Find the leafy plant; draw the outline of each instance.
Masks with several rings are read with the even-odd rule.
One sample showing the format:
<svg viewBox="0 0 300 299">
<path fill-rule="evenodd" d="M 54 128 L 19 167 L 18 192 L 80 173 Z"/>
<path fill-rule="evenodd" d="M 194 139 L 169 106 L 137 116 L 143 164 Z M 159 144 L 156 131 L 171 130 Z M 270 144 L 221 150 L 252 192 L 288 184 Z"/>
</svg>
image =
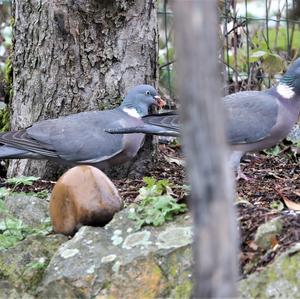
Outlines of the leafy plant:
<svg viewBox="0 0 300 299">
<path fill-rule="evenodd" d="M 276 146 L 269 149 L 264 150 L 264 153 L 268 154 L 266 155 L 268 156 L 275 157 L 279 155 L 281 151 L 281 149 L 279 145 L 276 145 Z"/>
<path fill-rule="evenodd" d="M 1 187 L 0 190 L 0 199 L 4 199 L 8 194 L 9 196 L 10 191 L 8 189 Z M 1 204 L 1 200 L 0 202 Z"/>
<path fill-rule="evenodd" d="M 35 192 L 31 192 L 29 193 L 41 199 L 47 198 L 49 193 L 48 192 L 47 190 L 41 190 L 43 191 Z"/>
<path fill-rule="evenodd" d="M 144 181 L 147 185 L 139 190 L 139 196 L 141 200 L 140 205 L 129 213 L 129 218 L 137 222 L 137 227 L 140 228 L 144 225 L 152 225 L 157 226 L 161 225 L 167 221 L 172 220 L 174 215 L 184 212 L 187 210 L 186 204 L 181 204 L 177 203 L 175 198 L 172 195 L 172 191 L 170 187 L 170 182 L 167 180 L 157 180 L 151 177 L 145 177 Z"/>
<path fill-rule="evenodd" d="M 14 192 L 17 187 L 21 185 L 27 186 L 31 186 L 33 183 L 33 182 L 38 180 L 39 178 L 40 177 L 28 176 L 21 176 L 19 177 L 15 177 L 6 179 L 5 183 L 13 185 L 13 187 L 11 191 L 9 192 Z"/>
<path fill-rule="evenodd" d="M 6 179 L 6 183 L 14 185 L 14 187 L 16 187 L 20 185 L 25 185 L 29 186 L 33 184 L 33 182 L 38 180 L 39 178 L 40 177 L 30 176 L 21 176 L 19 177 L 15 177 Z"/>
<path fill-rule="evenodd" d="M 280 201 L 272 201 L 270 205 L 270 208 L 274 210 L 281 211 L 284 209 L 284 206 L 282 202 Z"/>
<path fill-rule="evenodd" d="M 7 107 L 5 108 L 0 109 L 0 131 L 3 132 L 8 131 L 10 127 L 9 118 L 9 110 Z"/>
<path fill-rule="evenodd" d="M 0 249 L 11 247 L 16 243 L 21 240 L 25 238 L 25 234 L 26 227 L 22 222 L 22 221 L 13 217 L 8 216 L 1 221 L 0 222 Z"/>
<path fill-rule="evenodd" d="M 44 199 L 48 197 L 49 193 L 47 190 L 42 190 L 37 192 L 35 191 L 23 192 L 25 191 L 17 192 L 13 190 L 9 191 L 9 189 L 7 193 L 8 195 L 10 194 L 14 194 L 23 195 L 32 196 L 36 197 L 40 199 Z M 1 193 L 0 195 L 1 197 Z M 14 188 L 15 190 L 15 187 Z"/>
<path fill-rule="evenodd" d="M 34 183 L 33 182 L 38 180 L 39 178 L 40 177 L 28 176 L 22 176 L 18 177 L 10 178 L 6 179 L 6 183 L 9 184 L 13 185 L 13 190 L 9 190 L 5 188 L 0 188 L 0 199 L 3 198 L 11 193 L 15 190 L 17 186 L 23 185 L 30 186 Z M 47 198 L 49 193 L 48 192 L 47 190 L 40 190 L 42 191 L 34 192 L 26 192 L 23 194 L 31 195 L 35 196 L 41 199 Z M 18 192 L 21 193 L 23 192 Z"/>
<path fill-rule="evenodd" d="M 44 270 L 47 266 L 48 264 L 46 260 L 40 259 L 39 261 L 35 261 L 28 264 L 26 268 L 29 270 Z"/>
<path fill-rule="evenodd" d="M 31 235 L 47 235 L 52 230 L 51 221 L 49 217 L 38 227 L 30 227 L 24 224 L 21 220 L 16 218 L 9 214 L 9 212 L 6 207 L 4 201 L 0 198 L 0 211 L 3 215 L 3 218 L 0 222 L 0 249 L 8 248 L 14 246 L 17 242 L 22 240 L 26 238 L 26 236 Z"/>
<path fill-rule="evenodd" d="M 37 227 L 31 228 L 28 230 L 28 234 L 35 235 L 45 235 L 49 234 L 52 230 L 52 225 L 50 217 L 48 217 Z"/>
</svg>

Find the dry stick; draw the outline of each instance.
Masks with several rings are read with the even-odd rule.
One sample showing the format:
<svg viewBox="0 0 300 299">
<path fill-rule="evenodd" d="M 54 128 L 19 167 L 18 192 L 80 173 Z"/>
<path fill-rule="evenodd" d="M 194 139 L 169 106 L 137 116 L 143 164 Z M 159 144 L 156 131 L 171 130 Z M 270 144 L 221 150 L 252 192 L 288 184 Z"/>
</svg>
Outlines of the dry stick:
<svg viewBox="0 0 300 299">
<path fill-rule="evenodd" d="M 177 70 L 181 104 L 181 112 L 183 127 L 182 133 L 189 180 L 191 184 L 191 203 L 194 225 L 194 259 L 195 263 L 194 274 L 194 298 L 232 298 L 236 296 L 235 284 L 237 277 L 237 230 L 234 211 L 232 174 L 227 164 L 228 153 L 225 138 L 223 107 L 219 77 L 217 42 L 218 23 L 217 18 L 217 0 L 175 0 L 175 27 L 177 62 Z"/>
</svg>

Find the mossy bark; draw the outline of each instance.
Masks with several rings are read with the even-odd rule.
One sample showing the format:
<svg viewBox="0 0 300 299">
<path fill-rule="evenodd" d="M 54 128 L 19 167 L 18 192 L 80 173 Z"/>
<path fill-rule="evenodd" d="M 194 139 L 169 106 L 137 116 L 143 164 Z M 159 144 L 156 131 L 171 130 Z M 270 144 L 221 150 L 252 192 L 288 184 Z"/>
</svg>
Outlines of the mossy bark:
<svg viewBox="0 0 300 299">
<path fill-rule="evenodd" d="M 29 1 L 13 0 L 14 31 L 13 78 L 13 96 L 11 104 L 11 129 L 24 128 L 39 120 L 56 117 L 82 111 L 100 109 L 108 109 L 117 105 L 124 94 L 131 87 L 137 84 L 146 83 L 155 85 L 157 77 L 157 30 L 155 0 L 135 1 L 118 0 L 112 1 L 84 0 L 33 0 Z M 45 177 L 52 176 L 56 168 L 48 162 L 34 161 L 14 161 L 10 164 L 9 175 L 33 174 Z"/>
</svg>

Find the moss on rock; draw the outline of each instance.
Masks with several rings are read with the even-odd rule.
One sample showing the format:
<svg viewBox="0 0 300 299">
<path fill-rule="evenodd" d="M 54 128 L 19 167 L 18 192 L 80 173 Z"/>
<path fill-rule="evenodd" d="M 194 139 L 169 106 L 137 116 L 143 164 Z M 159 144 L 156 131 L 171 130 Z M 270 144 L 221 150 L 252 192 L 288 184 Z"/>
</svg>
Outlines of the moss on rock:
<svg viewBox="0 0 300 299">
<path fill-rule="evenodd" d="M 299 298 L 300 290 L 300 272 L 299 268 L 300 260 L 300 242 L 288 251 L 276 259 L 274 263 L 267 267 L 261 272 L 252 274 L 240 282 L 239 288 L 240 292 L 240 298 L 251 298 L 268 299 Z"/>
<path fill-rule="evenodd" d="M 0 130 L 1 132 L 5 132 L 10 130 L 10 116 L 9 109 L 10 108 L 6 107 L 2 109 L 0 109 Z"/>
<path fill-rule="evenodd" d="M 12 98 L 13 94 L 13 72 L 11 54 L 6 60 L 5 65 L 4 76 L 6 87 L 6 94 L 5 101 L 8 105 L 9 104 Z"/>
<path fill-rule="evenodd" d="M 29 290 L 33 291 L 38 285 L 43 275 L 43 273 L 49 263 L 50 259 L 60 245 L 68 239 L 60 235 L 55 236 L 31 236 L 24 240 L 18 243 L 15 247 L 3 250 L 0 250 L 0 277 L 5 279 L 11 283 L 15 288 L 28 291 Z"/>
</svg>

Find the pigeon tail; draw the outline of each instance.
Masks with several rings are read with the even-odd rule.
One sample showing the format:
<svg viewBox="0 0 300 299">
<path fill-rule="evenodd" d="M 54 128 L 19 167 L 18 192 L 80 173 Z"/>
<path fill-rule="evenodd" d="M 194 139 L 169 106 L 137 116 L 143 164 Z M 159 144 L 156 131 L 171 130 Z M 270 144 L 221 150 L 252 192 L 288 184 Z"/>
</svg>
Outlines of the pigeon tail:
<svg viewBox="0 0 300 299">
<path fill-rule="evenodd" d="M 2 146 L 0 146 L 0 159 L 25 159 L 29 158 L 34 159 L 40 159 L 43 158 L 39 155 L 35 153 L 32 153 L 28 151 L 15 148 L 4 145 Z"/>
</svg>

